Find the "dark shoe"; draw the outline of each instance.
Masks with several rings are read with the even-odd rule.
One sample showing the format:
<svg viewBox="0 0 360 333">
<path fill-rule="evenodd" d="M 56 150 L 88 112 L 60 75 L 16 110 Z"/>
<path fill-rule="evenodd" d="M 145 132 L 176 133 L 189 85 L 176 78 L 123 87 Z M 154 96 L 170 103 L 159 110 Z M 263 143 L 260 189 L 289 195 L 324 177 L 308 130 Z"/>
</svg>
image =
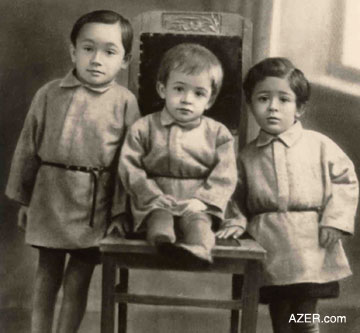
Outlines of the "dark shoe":
<svg viewBox="0 0 360 333">
<path fill-rule="evenodd" d="M 198 256 L 188 249 L 189 245 L 185 248 L 182 243 L 181 245 L 172 243 L 161 243 L 158 247 L 160 253 L 169 258 L 171 258 L 176 262 L 187 267 L 202 268 L 208 267 L 212 262 L 211 257 L 202 256 Z"/>
<path fill-rule="evenodd" d="M 158 247 L 162 245 L 163 244 L 172 243 L 172 241 L 169 236 L 165 235 L 160 235 L 162 234 L 155 236 L 153 241 L 155 246 Z"/>
</svg>

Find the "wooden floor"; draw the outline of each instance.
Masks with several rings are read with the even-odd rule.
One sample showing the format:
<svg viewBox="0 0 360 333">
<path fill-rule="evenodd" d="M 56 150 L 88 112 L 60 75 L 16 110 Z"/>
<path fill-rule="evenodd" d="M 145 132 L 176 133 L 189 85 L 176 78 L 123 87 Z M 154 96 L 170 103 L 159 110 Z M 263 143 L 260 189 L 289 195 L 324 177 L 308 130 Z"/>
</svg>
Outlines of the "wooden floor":
<svg viewBox="0 0 360 333">
<path fill-rule="evenodd" d="M 227 331 L 228 319 L 226 312 L 209 310 L 210 309 L 171 308 L 159 307 L 155 310 L 152 306 L 135 306 L 130 306 L 128 329 L 129 333 L 194 333 L 219 333 Z M 321 333 L 356 333 L 360 332 L 360 301 L 358 308 L 347 309 L 346 307 L 335 309 L 328 301 L 323 301 L 320 308 L 320 314 L 325 315 L 339 315 L 346 316 L 347 323 L 341 324 L 323 324 L 321 327 Z M 0 310 L 0 333 L 29 333 L 30 314 L 29 311 L 18 309 Z M 88 312 L 85 317 L 79 333 L 98 333 L 100 330 L 100 312 Z M 271 332 L 270 323 L 266 306 L 260 306 L 258 328 L 258 333 L 267 333 Z"/>
</svg>

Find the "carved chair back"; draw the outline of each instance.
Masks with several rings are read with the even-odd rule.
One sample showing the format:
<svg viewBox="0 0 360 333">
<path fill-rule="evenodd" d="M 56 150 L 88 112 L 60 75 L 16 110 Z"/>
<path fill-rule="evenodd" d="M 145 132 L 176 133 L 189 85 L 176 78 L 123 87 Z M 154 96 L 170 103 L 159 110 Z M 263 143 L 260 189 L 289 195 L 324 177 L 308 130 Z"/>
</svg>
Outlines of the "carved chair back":
<svg viewBox="0 0 360 333">
<path fill-rule="evenodd" d="M 133 22 L 135 37 L 133 51 L 133 58 L 129 70 L 129 88 L 137 95 L 141 111 L 143 115 L 158 111 L 162 108 L 163 103 L 156 91 L 156 75 L 162 55 L 170 48 L 180 43 L 189 42 L 201 44 L 211 50 L 221 61 L 224 71 L 223 87 L 214 105 L 205 114 L 223 123 L 237 136 L 239 148 L 245 144 L 247 123 L 247 118 L 242 88 L 242 80 L 251 64 L 251 49 L 252 27 L 250 21 L 236 14 L 211 12 L 187 12 L 153 11 L 144 13 L 136 17 Z"/>
</svg>

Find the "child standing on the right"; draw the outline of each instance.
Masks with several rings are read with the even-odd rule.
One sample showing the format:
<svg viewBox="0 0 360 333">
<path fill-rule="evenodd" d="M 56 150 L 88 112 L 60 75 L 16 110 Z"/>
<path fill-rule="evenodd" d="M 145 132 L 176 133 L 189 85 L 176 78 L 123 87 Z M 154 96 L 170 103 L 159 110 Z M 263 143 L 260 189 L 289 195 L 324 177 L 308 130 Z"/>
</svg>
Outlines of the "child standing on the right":
<svg viewBox="0 0 360 333">
<path fill-rule="evenodd" d="M 244 220 L 248 221 L 248 232 L 268 251 L 265 263 L 265 286 L 260 290 L 261 302 L 268 303 L 274 332 L 319 332 L 317 320 L 296 324 L 293 315 L 306 313 L 317 314 L 317 300 L 321 298 L 338 297 L 339 285 L 337 281 L 350 275 L 351 271 L 340 240 L 343 235 L 352 234 L 354 230 L 354 218 L 357 205 L 358 191 L 357 180 L 352 162 L 336 144 L 327 137 L 319 133 L 303 129 L 299 118 L 302 114 L 310 94 L 310 86 L 303 73 L 285 58 L 268 58 L 254 66 L 245 77 L 244 88 L 247 102 L 261 130 L 258 137 L 246 146 L 239 156 L 239 184 L 237 198 Z M 224 237 L 225 233 L 234 232 L 236 227 L 232 231 L 225 229 L 217 234 L 219 238 Z"/>
</svg>

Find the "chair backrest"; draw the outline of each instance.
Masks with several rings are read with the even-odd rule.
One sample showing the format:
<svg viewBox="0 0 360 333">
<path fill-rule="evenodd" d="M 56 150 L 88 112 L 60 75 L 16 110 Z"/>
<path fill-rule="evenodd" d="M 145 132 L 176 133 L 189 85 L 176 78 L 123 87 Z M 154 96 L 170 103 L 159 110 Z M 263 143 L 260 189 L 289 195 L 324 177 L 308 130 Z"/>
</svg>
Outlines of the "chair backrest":
<svg viewBox="0 0 360 333">
<path fill-rule="evenodd" d="M 135 35 L 133 51 L 133 58 L 129 70 L 129 88 L 137 95 L 141 112 L 144 115 L 161 110 L 163 103 L 156 91 L 156 76 L 159 64 L 163 54 L 170 48 L 180 43 L 188 42 L 201 44 L 211 50 L 221 61 L 224 71 L 224 77 L 222 89 L 214 105 L 205 114 L 223 123 L 231 130 L 234 135 L 238 136 L 239 148 L 245 144 L 246 136 L 247 118 L 245 110 L 245 102 L 242 89 L 242 80 L 251 64 L 252 25 L 248 20 L 236 14 L 211 12 L 187 12 L 153 11 L 144 13 L 136 17 L 133 21 Z"/>
</svg>

